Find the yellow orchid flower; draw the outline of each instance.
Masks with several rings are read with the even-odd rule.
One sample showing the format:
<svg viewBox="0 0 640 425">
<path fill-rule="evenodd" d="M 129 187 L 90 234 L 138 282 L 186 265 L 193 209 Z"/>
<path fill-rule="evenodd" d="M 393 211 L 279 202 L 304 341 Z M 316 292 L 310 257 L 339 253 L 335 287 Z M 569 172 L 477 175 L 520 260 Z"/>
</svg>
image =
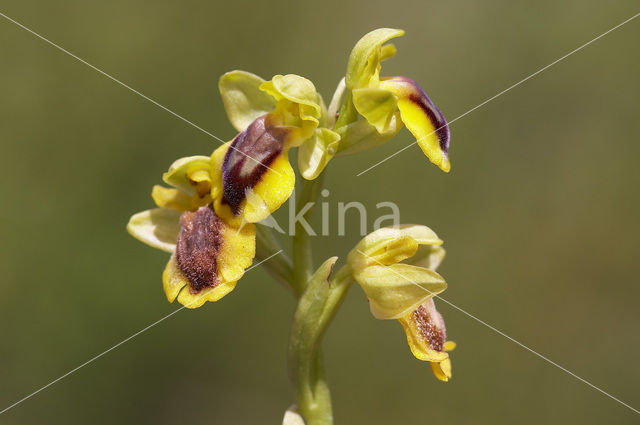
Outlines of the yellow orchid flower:
<svg viewBox="0 0 640 425">
<path fill-rule="evenodd" d="M 447 285 L 444 279 L 435 270 L 444 257 L 446 251 L 441 247 L 442 242 L 434 232 L 426 226 L 416 225 L 404 225 L 402 226 L 381 228 L 364 237 L 349 254 L 348 261 L 354 280 L 360 284 L 369 300 L 372 314 L 377 318 L 383 320 L 397 319 L 403 325 L 411 351 L 417 359 L 431 362 L 434 373 L 439 380 L 447 381 L 451 376 L 451 364 L 446 350 L 454 347 L 453 343 L 447 342 L 444 322 L 433 304 L 432 298 L 446 289 Z"/>
<path fill-rule="evenodd" d="M 183 212 L 189 210 L 193 210 L 197 208 L 211 203 L 210 191 L 211 189 L 211 179 L 209 158 L 205 156 L 194 156 L 177 159 L 162 176 L 164 182 L 173 187 L 167 188 L 159 185 L 155 185 L 152 190 L 152 198 L 158 207 L 171 208 Z"/>
<path fill-rule="evenodd" d="M 405 77 L 394 77 L 380 78 L 381 62 L 393 56 L 397 49 L 391 44 L 383 44 L 394 38 L 404 35 L 404 30 L 381 28 L 368 33 L 358 42 L 351 53 L 346 76 L 346 87 L 351 91 L 353 106 L 379 134 L 387 137 L 378 138 L 375 143 L 382 142 L 399 131 L 403 122 L 416 139 L 428 159 L 447 173 L 450 169 L 448 154 L 450 135 L 448 125 L 443 115 L 419 85 L 414 81 Z M 351 125 L 359 128 L 363 126 L 356 122 Z"/>
<path fill-rule="evenodd" d="M 163 176 L 163 180 L 173 188 L 154 185 L 152 197 L 159 208 L 141 212 L 132 216 L 127 226 L 129 233 L 144 243 L 172 254 L 163 274 L 163 287 L 168 300 L 172 302 L 177 298 L 180 303 L 189 308 L 197 308 L 207 301 L 217 301 L 232 290 L 255 255 L 255 227 L 249 223 L 240 228 L 228 224 L 216 215 L 211 205 L 211 185 L 210 158 L 205 156 L 195 156 L 176 160 Z"/>
<path fill-rule="evenodd" d="M 243 222 L 253 223 L 263 220 L 284 203 L 290 196 L 295 185 L 295 175 L 287 157 L 291 148 L 303 145 L 299 163 L 303 178 L 316 178 L 328 160 L 317 151 L 325 150 L 340 137 L 330 130 L 318 127 L 326 118 L 326 111 L 321 98 L 310 81 L 297 75 L 276 75 L 269 81 L 242 71 L 234 71 L 221 76 L 219 86 L 229 119 L 240 132 L 233 140 L 215 150 L 211 157 L 212 181 L 211 193 L 216 213 L 228 222 L 238 225 Z"/>
<path fill-rule="evenodd" d="M 417 358 L 423 361 L 429 361 L 434 375 L 440 380 L 446 382 L 452 377 L 451 367 L 451 363 L 448 352 L 455 348 L 455 342 L 446 340 L 446 331 L 444 321 L 441 314 L 436 309 L 433 299 L 428 299 L 416 309 L 399 319 L 406 333 L 408 344 L 413 355 Z"/>
</svg>

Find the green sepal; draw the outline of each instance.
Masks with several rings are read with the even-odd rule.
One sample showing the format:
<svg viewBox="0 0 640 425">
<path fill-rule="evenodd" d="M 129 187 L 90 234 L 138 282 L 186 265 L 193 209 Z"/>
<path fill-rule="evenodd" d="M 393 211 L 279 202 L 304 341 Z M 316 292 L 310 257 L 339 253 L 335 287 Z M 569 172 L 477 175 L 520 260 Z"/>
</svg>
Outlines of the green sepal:
<svg viewBox="0 0 640 425">
<path fill-rule="evenodd" d="M 252 122 L 257 118 L 274 110 L 277 102 L 275 98 L 267 93 L 259 89 L 260 85 L 266 81 L 257 75 L 244 71 L 236 70 L 224 74 L 220 77 L 218 85 L 224 106 L 226 112 L 229 120 L 238 131 L 243 131 Z"/>
<path fill-rule="evenodd" d="M 386 266 L 370 266 L 353 276 L 360 285 L 369 299 L 371 312 L 376 318 L 386 320 L 400 318 L 417 308 L 422 303 L 445 290 L 447 285 L 443 277 L 437 273 L 428 269 L 408 264 L 399 263 Z"/>
<path fill-rule="evenodd" d="M 180 230 L 180 212 L 169 208 L 158 208 L 139 212 L 131 217 L 127 225 L 127 230 L 133 237 L 150 246 L 171 253 L 175 251 L 177 240 Z"/>
<path fill-rule="evenodd" d="M 403 30 L 387 28 L 381 28 L 370 32 L 361 38 L 354 47 L 351 53 L 348 64 L 346 76 L 346 87 L 353 90 L 353 89 L 370 86 L 376 86 L 379 80 L 380 62 L 392 56 L 395 52 L 395 48 L 382 48 L 383 44 L 393 38 L 405 35 Z"/>
</svg>

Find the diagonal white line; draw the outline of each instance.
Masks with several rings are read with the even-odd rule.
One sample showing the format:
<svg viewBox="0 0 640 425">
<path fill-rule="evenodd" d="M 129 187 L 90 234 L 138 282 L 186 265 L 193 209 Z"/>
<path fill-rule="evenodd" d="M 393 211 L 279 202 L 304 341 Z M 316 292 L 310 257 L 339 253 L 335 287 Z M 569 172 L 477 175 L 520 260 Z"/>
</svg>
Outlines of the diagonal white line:
<svg viewBox="0 0 640 425">
<path fill-rule="evenodd" d="M 188 124 L 207 135 L 215 139 L 223 144 L 227 143 L 218 137 L 175 112 L 142 93 L 102 70 L 84 60 L 67 50 L 17 21 L 0 12 L 0 15 L 9 21 L 32 34 L 59 50 L 75 59 L 118 84 L 122 86 L 139 96 Z M 272 171 L 281 176 L 282 174 L 236 148 L 230 145 L 230 148 L 234 150 L 262 166 Z"/>
<path fill-rule="evenodd" d="M 421 286 L 416 282 L 382 263 L 374 258 L 359 250 L 358 251 L 359 253 L 392 271 L 395 274 L 420 288 L 457 310 L 488 328 L 518 345 L 533 354 L 589 386 L 631 410 L 640 415 L 640 411 L 603 390 L 572 372 L 539 353 L 522 343 L 518 341 L 472 314 L 436 294 Z"/>
<path fill-rule="evenodd" d="M 199 298 L 195 298 L 190 304 L 184 305 L 158 320 L 111 347 L 90 359 L 61 376 L 21 399 L 10 405 L 1 411 L 0 410 L 0 415 L 4 413 L 53 385 L 87 365 L 91 363 L 115 349 L 165 320 L 186 308 L 191 304 L 199 300 Z M 281 250 L 245 270 L 245 273 L 259 266 L 282 252 Z"/>
<path fill-rule="evenodd" d="M 415 141 L 366 169 L 356 175 L 360 176 L 397 155 L 418 143 L 418 142 L 435 133 L 442 128 L 453 123 L 497 98 L 546 70 L 561 61 L 586 47 L 601 38 L 631 21 L 640 15 L 640 12 L 631 17 L 582 45 L 535 72 L 493 96 L 467 111 L 425 136 L 420 139 Z"/>
</svg>

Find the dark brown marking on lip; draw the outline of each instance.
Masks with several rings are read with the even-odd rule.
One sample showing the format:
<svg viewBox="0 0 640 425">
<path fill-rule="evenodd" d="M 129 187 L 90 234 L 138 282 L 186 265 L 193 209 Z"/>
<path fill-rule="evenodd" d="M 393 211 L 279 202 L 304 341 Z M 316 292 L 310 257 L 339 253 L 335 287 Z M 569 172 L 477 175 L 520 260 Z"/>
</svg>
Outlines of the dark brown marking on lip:
<svg viewBox="0 0 640 425">
<path fill-rule="evenodd" d="M 181 215 L 181 230 L 178 237 L 176 249 L 176 257 L 178 266 L 189 282 L 189 289 L 192 294 L 197 293 L 204 289 L 214 287 L 219 284 L 217 265 L 217 259 L 223 243 L 222 230 L 223 223 L 210 206 L 204 206 L 193 212 L 187 211 Z"/>
<path fill-rule="evenodd" d="M 385 80 L 395 81 L 406 86 L 409 92 L 409 100 L 421 108 L 428 117 L 435 129 L 435 132 L 438 138 L 440 149 L 447 155 L 450 143 L 450 132 L 448 124 L 445 118 L 441 112 L 420 86 L 414 80 L 404 77 L 392 77 Z"/>
<path fill-rule="evenodd" d="M 436 351 L 442 351 L 444 343 L 446 340 L 446 331 L 442 317 L 438 311 L 436 310 L 432 300 L 426 302 L 431 302 L 431 306 L 426 309 L 425 304 L 421 305 L 412 313 L 412 317 L 416 324 L 422 337 L 427 341 L 430 348 Z"/>
<path fill-rule="evenodd" d="M 234 215 L 238 215 L 240 211 L 240 206 L 245 197 L 246 190 L 254 187 L 261 179 L 275 159 L 283 151 L 283 141 L 289 130 L 268 125 L 267 116 L 262 116 L 253 121 L 245 130 L 236 136 L 226 154 L 223 163 L 223 202 L 229 205 Z M 244 168 L 250 166 L 250 172 L 241 173 Z"/>
</svg>

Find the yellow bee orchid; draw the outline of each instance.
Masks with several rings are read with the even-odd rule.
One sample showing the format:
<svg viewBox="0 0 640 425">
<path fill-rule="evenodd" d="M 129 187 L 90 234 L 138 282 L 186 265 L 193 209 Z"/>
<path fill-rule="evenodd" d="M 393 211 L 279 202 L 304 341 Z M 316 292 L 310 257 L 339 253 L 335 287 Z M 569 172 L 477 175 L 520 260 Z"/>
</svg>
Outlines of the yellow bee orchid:
<svg viewBox="0 0 640 425">
<path fill-rule="evenodd" d="M 129 233 L 144 243 L 172 254 L 163 274 L 163 284 L 166 296 L 170 302 L 176 299 L 187 308 L 197 308 L 207 301 L 217 301 L 233 289 L 245 270 L 251 263 L 255 253 L 255 228 L 251 223 L 239 228 L 230 225 L 217 216 L 211 206 L 211 178 L 209 157 L 195 156 L 176 160 L 163 176 L 163 181 L 173 187 L 153 186 L 152 197 L 159 208 L 141 212 L 132 216 L 127 226 Z"/>
<path fill-rule="evenodd" d="M 214 171 L 211 192 L 216 213 L 229 222 L 237 223 L 246 222 L 253 223 L 263 220 L 279 207 L 291 196 L 295 183 L 295 175 L 287 157 L 290 148 L 302 146 L 298 164 L 303 177 L 310 179 L 317 177 L 328 161 L 327 154 L 340 136 L 328 129 L 318 127 L 326 118 L 326 107 L 311 81 L 296 75 L 276 75 L 269 82 L 245 71 L 233 71 L 222 76 L 218 84 L 229 119 L 240 132 L 232 141 L 215 150 L 211 158 L 211 167 Z"/>
<path fill-rule="evenodd" d="M 406 333 L 409 346 L 415 357 L 421 360 L 430 362 L 435 375 L 440 380 L 447 381 L 451 376 L 451 365 L 447 351 L 455 346 L 452 342 L 447 342 L 444 321 L 435 308 L 432 298 L 446 289 L 447 285 L 444 278 L 434 271 L 445 256 L 445 250 L 441 247 L 442 242 L 434 232 L 426 226 L 416 225 L 405 225 L 394 227 L 385 227 L 371 233 L 361 240 L 349 254 L 348 261 L 354 280 L 360 284 L 369 300 L 371 312 L 376 318 L 384 320 L 396 319 L 400 321 Z"/>
<path fill-rule="evenodd" d="M 368 33 L 358 42 L 351 53 L 346 76 L 346 87 L 351 91 L 353 106 L 380 135 L 390 137 L 400 130 L 402 123 L 406 125 L 429 160 L 446 172 L 450 171 L 450 162 L 448 156 L 450 134 L 446 119 L 420 86 L 414 81 L 405 77 L 380 77 L 381 62 L 393 56 L 397 49 L 391 44 L 383 44 L 394 38 L 404 35 L 404 30 L 381 28 Z M 356 122 L 354 126 L 362 127 Z M 376 139 L 384 141 L 385 137 Z"/>
</svg>

